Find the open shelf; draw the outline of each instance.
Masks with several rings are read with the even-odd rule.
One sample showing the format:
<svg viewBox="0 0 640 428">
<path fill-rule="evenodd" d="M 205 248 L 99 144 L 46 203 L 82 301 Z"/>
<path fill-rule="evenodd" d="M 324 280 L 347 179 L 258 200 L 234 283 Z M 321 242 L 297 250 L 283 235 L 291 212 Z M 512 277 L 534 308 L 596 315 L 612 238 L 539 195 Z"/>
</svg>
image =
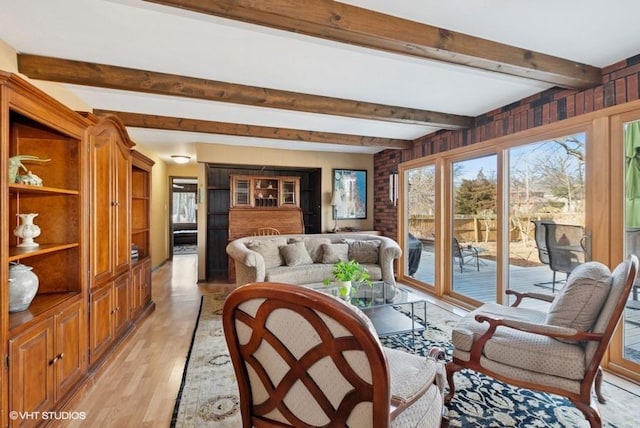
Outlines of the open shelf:
<svg viewBox="0 0 640 428">
<path fill-rule="evenodd" d="M 8 261 L 11 262 L 30 257 L 40 256 L 45 254 L 68 249 L 78 247 L 80 243 L 74 242 L 76 243 L 63 243 L 41 244 L 38 247 L 30 248 L 10 247 Z"/>
<path fill-rule="evenodd" d="M 75 195 L 79 195 L 79 190 L 74 190 L 58 188 L 41 186 L 32 186 L 21 184 L 9 184 L 9 191 L 12 193 L 35 194 L 58 194 Z"/>
</svg>

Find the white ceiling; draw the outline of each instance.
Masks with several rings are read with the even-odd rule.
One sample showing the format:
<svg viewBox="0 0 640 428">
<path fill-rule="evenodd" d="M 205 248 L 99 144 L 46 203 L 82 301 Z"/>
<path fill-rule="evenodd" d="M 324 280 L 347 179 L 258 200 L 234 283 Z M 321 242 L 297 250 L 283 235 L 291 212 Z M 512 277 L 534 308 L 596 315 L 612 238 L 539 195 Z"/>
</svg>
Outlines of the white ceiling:
<svg viewBox="0 0 640 428">
<path fill-rule="evenodd" d="M 548 88 L 549 84 L 526 79 L 392 54 L 151 4 L 137 0 L 0 0 L 0 38 L 18 52 L 162 72 L 241 84 L 471 116 L 476 116 Z M 640 53 L 639 0 L 612 0 L 606 3 L 595 0 L 539 0 L 535 2 L 458 0 L 352 0 L 343 2 L 412 20 L 596 66 L 603 67 Z M 437 128 L 291 111 L 71 85 L 65 85 L 93 108 L 216 121 L 401 139 L 413 139 L 434 132 Z M 171 154 L 187 154 L 195 157 L 195 143 L 215 143 L 272 147 L 303 150 L 327 150 L 343 152 L 376 153 L 381 148 L 303 142 L 130 128 L 131 138 L 168 161 Z"/>
</svg>

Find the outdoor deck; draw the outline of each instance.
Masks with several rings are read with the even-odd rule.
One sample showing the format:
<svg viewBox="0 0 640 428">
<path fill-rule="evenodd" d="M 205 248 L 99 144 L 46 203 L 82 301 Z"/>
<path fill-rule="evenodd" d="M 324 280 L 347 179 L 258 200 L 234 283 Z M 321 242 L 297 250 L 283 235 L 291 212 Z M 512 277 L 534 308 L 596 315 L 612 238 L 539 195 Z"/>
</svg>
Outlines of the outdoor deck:
<svg viewBox="0 0 640 428">
<path fill-rule="evenodd" d="M 496 302 L 496 262 L 480 257 L 480 271 L 478 272 L 473 264 L 464 264 L 462 274 L 457 264 L 453 274 L 454 285 L 453 290 L 457 293 L 463 294 L 481 302 Z M 552 293 L 551 284 L 545 285 L 552 281 L 553 273 L 547 265 L 524 267 L 512 265 L 509 270 L 509 284 L 511 289 L 522 292 Z M 632 295 L 624 314 L 625 342 L 625 353 L 627 358 L 634 361 L 640 362 L 640 302 L 632 300 Z M 418 280 L 429 283 L 433 283 L 434 252 L 427 250 L 423 250 L 419 267 L 414 276 Z M 544 309 L 549 305 L 543 302 L 530 301 L 530 304 L 525 306 Z M 564 280 L 566 276 L 561 273 L 557 273 L 557 280 Z M 563 286 L 564 282 L 556 283 L 556 291 Z"/>
</svg>

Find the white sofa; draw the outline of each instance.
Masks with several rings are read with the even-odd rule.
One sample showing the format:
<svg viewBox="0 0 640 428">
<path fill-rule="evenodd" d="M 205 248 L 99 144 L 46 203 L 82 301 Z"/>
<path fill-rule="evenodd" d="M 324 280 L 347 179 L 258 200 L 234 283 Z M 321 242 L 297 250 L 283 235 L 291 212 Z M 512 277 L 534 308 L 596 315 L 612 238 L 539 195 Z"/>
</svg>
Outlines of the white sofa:
<svg viewBox="0 0 640 428">
<path fill-rule="evenodd" d="M 304 234 L 269 236 L 253 236 L 241 238 L 233 241 L 226 247 L 227 254 L 235 261 L 236 284 L 241 285 L 253 282 L 279 282 L 300 285 L 319 283 L 326 279 L 330 279 L 333 265 L 339 258 L 358 261 L 365 267 L 373 280 L 381 280 L 388 284 L 395 285 L 393 262 L 403 254 L 395 240 L 380 235 L 353 233 L 338 233 L 336 234 Z"/>
</svg>

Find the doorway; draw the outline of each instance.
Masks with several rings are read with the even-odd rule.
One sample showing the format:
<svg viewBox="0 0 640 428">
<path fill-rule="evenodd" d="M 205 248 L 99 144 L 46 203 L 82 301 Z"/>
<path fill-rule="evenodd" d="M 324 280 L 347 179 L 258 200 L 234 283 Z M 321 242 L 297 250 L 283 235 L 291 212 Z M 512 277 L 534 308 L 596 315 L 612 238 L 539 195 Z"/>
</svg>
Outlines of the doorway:
<svg viewBox="0 0 640 428">
<path fill-rule="evenodd" d="M 170 192 L 171 196 L 170 217 L 170 237 L 171 255 L 197 254 L 197 237 L 198 233 L 197 220 L 197 178 L 193 177 L 170 177 Z"/>
</svg>

